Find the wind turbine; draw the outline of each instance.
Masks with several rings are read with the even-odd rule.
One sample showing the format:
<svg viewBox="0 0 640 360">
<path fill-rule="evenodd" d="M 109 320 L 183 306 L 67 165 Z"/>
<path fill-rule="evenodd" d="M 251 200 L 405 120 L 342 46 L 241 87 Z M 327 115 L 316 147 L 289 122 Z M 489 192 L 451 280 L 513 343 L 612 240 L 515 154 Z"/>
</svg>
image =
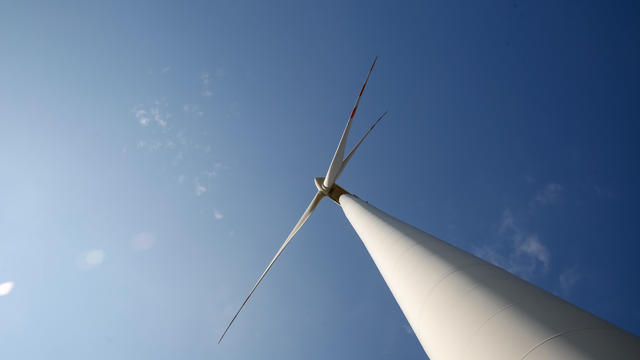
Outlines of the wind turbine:
<svg viewBox="0 0 640 360">
<path fill-rule="evenodd" d="M 360 101 L 378 57 L 375 57 L 349 117 L 326 175 L 315 179 L 317 192 L 302 215 L 251 290 L 219 339 L 220 343 L 235 320 L 275 262 L 324 197 L 328 197 L 339 205 L 363 242 L 425 351 L 431 360 L 478 359 L 496 360 L 511 359 L 529 360 L 546 359 L 640 359 L 640 339 L 608 322 L 593 315 L 519 278 L 500 268 L 397 219 L 383 212 L 340 187 L 335 183 L 357 149 L 386 113 L 378 118 L 348 154 L 344 156 L 348 135 Z"/>
</svg>

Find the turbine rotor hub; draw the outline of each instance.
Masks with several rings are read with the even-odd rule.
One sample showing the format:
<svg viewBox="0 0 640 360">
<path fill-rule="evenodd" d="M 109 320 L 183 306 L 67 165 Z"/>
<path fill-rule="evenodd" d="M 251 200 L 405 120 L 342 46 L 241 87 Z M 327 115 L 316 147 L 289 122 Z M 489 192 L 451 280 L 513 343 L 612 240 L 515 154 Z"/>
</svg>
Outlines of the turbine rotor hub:
<svg viewBox="0 0 640 360">
<path fill-rule="evenodd" d="M 328 196 L 329 192 L 330 192 L 332 187 L 326 187 L 324 184 L 324 177 L 316 177 L 314 180 L 314 182 L 319 192 L 320 192 L 326 196 Z"/>
</svg>

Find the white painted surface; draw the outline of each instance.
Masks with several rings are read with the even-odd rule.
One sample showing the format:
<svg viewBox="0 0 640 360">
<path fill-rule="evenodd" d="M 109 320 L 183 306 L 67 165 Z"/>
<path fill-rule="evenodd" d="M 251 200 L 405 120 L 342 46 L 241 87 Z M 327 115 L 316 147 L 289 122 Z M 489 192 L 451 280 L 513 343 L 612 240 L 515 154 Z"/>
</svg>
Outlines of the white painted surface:
<svg viewBox="0 0 640 360">
<path fill-rule="evenodd" d="M 568 359 L 640 359 L 640 339 L 629 333 L 489 263 L 388 215 L 358 198 L 350 195 L 341 195 L 340 201 L 343 211 L 365 245 L 427 354 L 433 360 Z"/>
</svg>

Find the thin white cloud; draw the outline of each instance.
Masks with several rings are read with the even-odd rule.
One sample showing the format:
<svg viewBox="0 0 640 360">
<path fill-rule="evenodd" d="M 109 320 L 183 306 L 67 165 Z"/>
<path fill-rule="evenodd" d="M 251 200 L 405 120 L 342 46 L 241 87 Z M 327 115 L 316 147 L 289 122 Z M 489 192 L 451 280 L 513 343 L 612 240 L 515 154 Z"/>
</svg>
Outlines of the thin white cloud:
<svg viewBox="0 0 640 360">
<path fill-rule="evenodd" d="M 151 124 L 152 120 L 154 122 L 162 128 L 166 128 L 168 122 L 167 120 L 172 116 L 166 110 L 168 107 L 168 103 L 165 98 L 158 100 L 153 101 L 153 106 L 146 107 L 141 104 L 135 106 L 133 110 L 135 117 L 140 125 L 147 127 Z"/>
<path fill-rule="evenodd" d="M 8 281 L 6 282 L 0 283 L 0 296 L 4 296 L 9 294 L 12 290 L 14 286 L 14 282 L 12 281 Z"/>
<path fill-rule="evenodd" d="M 213 94 L 210 88 L 210 80 L 211 78 L 209 73 L 208 72 L 204 72 L 202 73 L 201 73 L 202 91 L 202 95 L 206 97 L 209 97 L 213 95 Z"/>
<path fill-rule="evenodd" d="M 576 283 L 582 278 L 581 274 L 578 271 L 576 266 L 570 268 L 563 271 L 559 276 L 559 284 L 560 294 L 563 296 L 569 296 Z"/>
<path fill-rule="evenodd" d="M 523 242 L 519 245 L 518 251 L 534 258 L 544 265 L 545 270 L 548 270 L 550 262 L 550 257 L 548 249 L 541 243 L 537 235 L 533 234 L 526 237 Z"/>
<path fill-rule="evenodd" d="M 204 173 L 208 178 L 214 177 L 218 175 L 220 170 L 224 167 L 223 163 L 219 162 L 215 164 L 214 165 L 212 170 L 210 170 L 204 171 Z M 204 149 L 205 153 L 209 151 L 210 150 L 206 148 Z"/>
<path fill-rule="evenodd" d="M 189 143 L 184 133 L 184 131 L 178 131 L 175 136 L 178 143 L 184 147 L 187 147 Z"/>
<path fill-rule="evenodd" d="M 503 234 L 508 231 L 512 231 L 518 233 L 520 232 L 518 227 L 515 224 L 514 216 L 509 208 L 508 208 L 503 211 L 503 212 L 499 229 L 499 233 Z"/>
<path fill-rule="evenodd" d="M 184 104 L 183 107 L 183 111 L 188 114 L 192 114 L 197 117 L 202 117 L 204 114 L 204 112 L 200 110 L 199 106 L 194 104 Z"/>
<path fill-rule="evenodd" d="M 148 126 L 150 122 L 150 118 L 147 115 L 147 111 L 139 108 L 140 104 L 139 106 L 138 104 L 138 108 L 134 108 L 134 114 L 140 125 L 144 126 Z"/>
<path fill-rule="evenodd" d="M 172 165 L 176 166 L 181 163 L 184 159 L 184 155 L 182 151 L 176 154 L 172 161 Z"/>
<path fill-rule="evenodd" d="M 594 187 L 593 187 L 595 192 L 598 197 L 606 199 L 610 199 L 614 197 L 614 193 L 610 190 L 606 188 L 598 186 L 599 185 L 594 185 Z"/>
<path fill-rule="evenodd" d="M 207 190 L 208 189 L 199 182 L 199 181 L 200 180 L 196 178 L 195 183 L 195 190 L 196 196 L 200 196 L 206 192 Z"/>
<path fill-rule="evenodd" d="M 548 183 L 545 187 L 538 191 L 533 201 L 540 204 L 552 204 L 558 201 L 563 191 L 563 186 L 559 184 L 555 183 Z"/>
<path fill-rule="evenodd" d="M 164 73 L 166 73 L 171 70 L 171 67 L 169 66 L 165 66 L 167 67 L 162 68 L 161 72 Z"/>
<path fill-rule="evenodd" d="M 507 242 L 495 242 L 480 248 L 476 248 L 474 252 L 479 256 L 513 273 L 529 279 L 542 272 L 547 272 L 550 266 L 551 260 L 551 256 L 549 250 L 539 238 L 537 234 L 524 231 L 518 224 L 511 210 L 507 208 L 503 212 L 497 233 Z"/>
<path fill-rule="evenodd" d="M 163 128 L 165 128 L 167 125 L 166 115 L 162 113 L 159 107 L 154 107 L 150 109 L 151 116 L 152 114 L 153 119 L 157 124 Z"/>
<path fill-rule="evenodd" d="M 219 220 L 223 218 L 224 216 L 220 211 L 216 210 L 214 210 L 214 215 L 215 219 Z"/>
<path fill-rule="evenodd" d="M 167 161 L 177 171 L 171 175 L 181 185 L 188 178 L 193 186 L 196 196 L 201 196 L 210 189 L 211 184 L 209 179 L 219 175 L 223 168 L 222 163 L 216 163 L 212 166 L 198 169 L 188 174 L 184 173 L 183 163 L 197 160 L 193 157 L 204 158 L 210 165 L 212 158 L 212 146 L 196 142 L 197 135 L 187 135 L 187 128 L 183 126 L 181 122 L 172 120 L 171 109 L 175 112 L 176 118 L 180 120 L 188 118 L 202 117 L 204 113 L 199 105 L 190 102 L 182 103 L 182 105 L 170 107 L 166 97 L 160 97 L 153 101 L 134 106 L 132 111 L 135 118 L 142 127 L 147 129 L 135 144 L 130 145 L 130 147 L 157 153 L 161 156 L 165 156 Z M 203 95 L 208 96 L 212 95 L 211 87 L 214 80 L 224 76 L 222 69 L 216 69 L 213 73 L 201 72 L 200 79 Z M 198 134 L 207 135 L 207 130 L 189 129 L 189 134 Z M 155 72 L 169 72 L 171 67 L 167 66 Z M 190 126 L 200 125 L 202 122 L 193 122 Z"/>
<path fill-rule="evenodd" d="M 151 151 L 155 151 L 163 147 L 163 143 L 161 141 L 155 140 L 143 141 L 145 140 L 139 140 L 137 144 L 136 145 L 137 148 L 144 149 Z"/>
</svg>

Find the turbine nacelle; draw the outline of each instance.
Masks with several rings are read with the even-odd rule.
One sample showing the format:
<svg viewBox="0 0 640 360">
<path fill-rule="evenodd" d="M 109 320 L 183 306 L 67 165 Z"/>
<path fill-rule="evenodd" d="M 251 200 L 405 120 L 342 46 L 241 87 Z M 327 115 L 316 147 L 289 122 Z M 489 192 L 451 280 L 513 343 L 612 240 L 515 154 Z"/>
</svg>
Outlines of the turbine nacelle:
<svg viewBox="0 0 640 360">
<path fill-rule="evenodd" d="M 319 192 L 323 195 L 328 197 L 339 205 L 339 199 L 341 195 L 346 194 L 351 194 L 340 186 L 335 183 L 329 188 L 325 187 L 324 183 L 325 177 L 317 177 L 313 180 Z"/>
</svg>

